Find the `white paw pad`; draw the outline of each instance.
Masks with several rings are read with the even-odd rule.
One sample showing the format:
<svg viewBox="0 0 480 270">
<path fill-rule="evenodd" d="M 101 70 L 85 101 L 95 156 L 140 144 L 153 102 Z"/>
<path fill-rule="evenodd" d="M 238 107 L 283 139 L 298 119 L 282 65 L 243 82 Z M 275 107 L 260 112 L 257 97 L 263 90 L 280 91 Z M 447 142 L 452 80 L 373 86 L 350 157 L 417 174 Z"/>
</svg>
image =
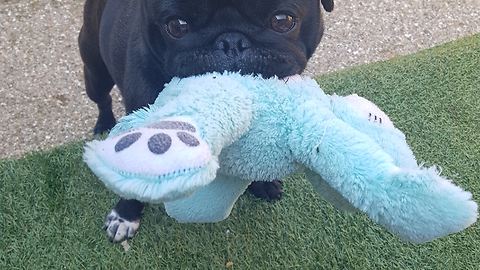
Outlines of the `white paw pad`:
<svg viewBox="0 0 480 270">
<path fill-rule="evenodd" d="M 140 220 L 132 221 L 128 221 L 124 219 L 113 209 L 106 217 L 104 223 L 104 228 L 108 237 L 112 241 L 117 242 L 122 240 L 126 238 L 131 238 L 134 236 L 140 225 Z"/>
</svg>

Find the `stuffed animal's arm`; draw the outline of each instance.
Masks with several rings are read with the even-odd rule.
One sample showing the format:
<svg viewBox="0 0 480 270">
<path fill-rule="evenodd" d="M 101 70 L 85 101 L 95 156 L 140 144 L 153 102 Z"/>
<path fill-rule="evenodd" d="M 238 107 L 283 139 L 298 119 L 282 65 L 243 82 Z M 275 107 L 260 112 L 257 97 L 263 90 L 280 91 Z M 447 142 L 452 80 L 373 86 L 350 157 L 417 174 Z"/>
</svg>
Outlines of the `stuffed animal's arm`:
<svg viewBox="0 0 480 270">
<path fill-rule="evenodd" d="M 254 112 L 253 103 L 254 96 L 245 85 L 241 84 L 240 75 L 222 76 L 215 73 L 206 75 L 181 79 L 175 78 L 167 84 L 154 103 L 148 108 L 139 110 L 122 118 L 112 131 L 109 136 L 114 136 L 118 134 L 144 126 L 156 126 L 158 122 L 167 121 L 185 122 L 196 129 L 201 137 L 207 144 L 215 156 L 219 154 L 221 150 L 240 138 L 249 129 Z"/>
<path fill-rule="evenodd" d="M 320 108 L 313 102 L 300 105 L 296 111 L 297 119 L 301 119 L 296 123 L 297 129 L 293 129 L 289 139 L 289 144 L 296 159 L 313 171 L 317 173 L 335 189 L 341 193 L 345 198 L 350 199 L 350 193 L 356 193 L 356 188 L 360 188 L 362 181 L 370 181 L 374 179 L 380 179 L 398 169 L 389 155 L 367 135 L 362 133 L 336 117 L 328 108 Z M 353 206 L 362 210 L 359 204 Z"/>
<path fill-rule="evenodd" d="M 174 79 L 159 96 L 156 102 L 148 108 L 139 110 L 121 119 L 106 140 L 89 142 L 85 149 L 84 160 L 108 187 L 121 196 L 155 203 L 174 200 L 188 196 L 214 180 L 218 166 L 218 156 L 222 150 L 247 132 L 253 115 L 252 97 L 250 92 L 236 80 L 229 77 L 212 75 L 198 78 L 189 78 L 182 80 Z"/>
</svg>

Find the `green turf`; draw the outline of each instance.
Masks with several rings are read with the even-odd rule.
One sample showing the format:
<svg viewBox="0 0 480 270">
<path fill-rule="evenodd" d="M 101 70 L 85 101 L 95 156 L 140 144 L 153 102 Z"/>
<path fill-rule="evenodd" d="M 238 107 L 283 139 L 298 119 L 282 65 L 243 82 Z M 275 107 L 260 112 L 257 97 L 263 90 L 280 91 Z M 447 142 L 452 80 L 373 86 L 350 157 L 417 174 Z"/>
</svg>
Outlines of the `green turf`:
<svg viewBox="0 0 480 270">
<path fill-rule="evenodd" d="M 244 194 L 236 204 L 230 217 L 216 224 L 180 224 L 167 216 L 162 206 L 150 205 L 146 208 L 144 220 L 137 236 L 129 241 L 130 249 L 126 252 L 121 245 L 109 243 L 102 229 L 104 216 L 118 198 L 98 181 L 81 160 L 83 141 L 60 147 L 48 152 L 32 153 L 18 160 L 0 160 L 0 269 L 224 269 L 227 262 L 233 262 L 233 269 L 480 269 L 480 225 L 476 224 L 462 232 L 422 245 L 415 245 L 402 242 L 372 222 L 362 213 L 344 213 L 336 210 L 316 195 L 301 176 L 285 180 L 283 200 L 273 203 L 267 203 Z M 342 94 L 357 93 L 371 100 L 381 107 L 405 134 L 419 161 L 429 165 L 436 164 L 442 167 L 444 175 L 473 193 L 477 201 L 480 194 L 480 34 L 405 57 L 398 57 L 385 62 L 363 66 L 319 77 L 318 80 L 326 92 Z"/>
</svg>

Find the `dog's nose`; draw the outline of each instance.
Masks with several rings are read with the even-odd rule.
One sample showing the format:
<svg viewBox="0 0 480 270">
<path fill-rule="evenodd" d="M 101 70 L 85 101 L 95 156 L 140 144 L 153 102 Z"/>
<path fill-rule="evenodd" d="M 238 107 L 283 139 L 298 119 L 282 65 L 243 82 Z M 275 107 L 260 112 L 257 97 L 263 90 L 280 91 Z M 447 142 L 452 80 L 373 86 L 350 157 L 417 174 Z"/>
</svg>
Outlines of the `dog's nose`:
<svg viewBox="0 0 480 270">
<path fill-rule="evenodd" d="M 252 44 L 250 40 L 244 35 L 240 33 L 224 33 L 217 37 L 214 44 L 216 50 L 221 50 L 227 55 L 232 57 L 236 57 L 242 54 L 245 50 L 250 48 Z"/>
</svg>

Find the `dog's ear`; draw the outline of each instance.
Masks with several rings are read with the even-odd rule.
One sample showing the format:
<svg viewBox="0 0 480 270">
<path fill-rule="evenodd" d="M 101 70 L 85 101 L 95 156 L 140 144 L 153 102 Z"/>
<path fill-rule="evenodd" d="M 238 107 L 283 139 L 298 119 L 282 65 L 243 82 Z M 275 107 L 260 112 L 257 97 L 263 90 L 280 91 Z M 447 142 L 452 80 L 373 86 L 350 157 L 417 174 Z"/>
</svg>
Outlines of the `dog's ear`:
<svg viewBox="0 0 480 270">
<path fill-rule="evenodd" d="M 329 12 L 333 11 L 334 7 L 334 1 L 332 0 L 321 0 L 322 5 L 327 12 Z"/>
</svg>

